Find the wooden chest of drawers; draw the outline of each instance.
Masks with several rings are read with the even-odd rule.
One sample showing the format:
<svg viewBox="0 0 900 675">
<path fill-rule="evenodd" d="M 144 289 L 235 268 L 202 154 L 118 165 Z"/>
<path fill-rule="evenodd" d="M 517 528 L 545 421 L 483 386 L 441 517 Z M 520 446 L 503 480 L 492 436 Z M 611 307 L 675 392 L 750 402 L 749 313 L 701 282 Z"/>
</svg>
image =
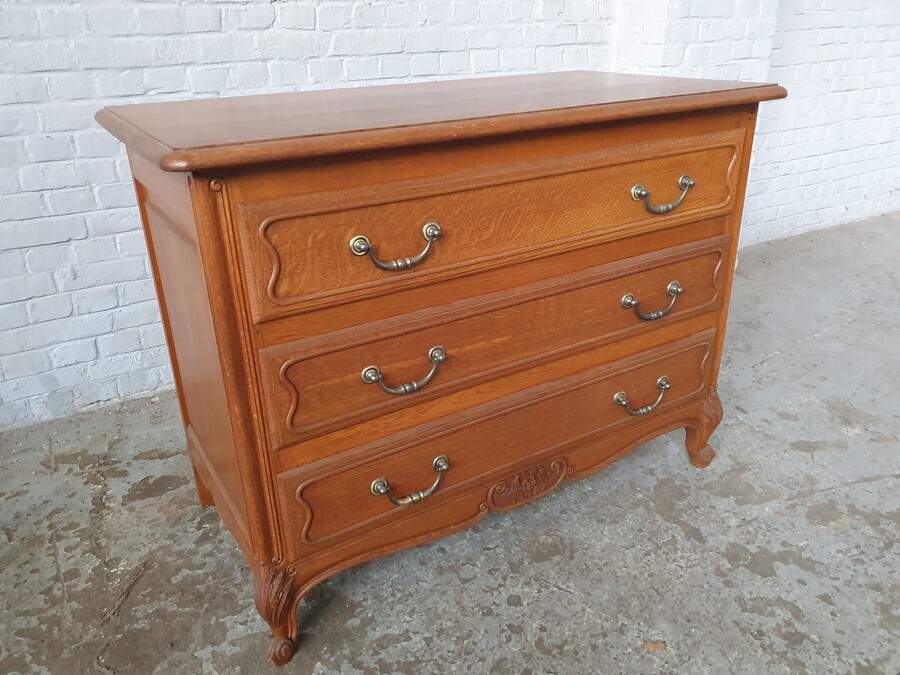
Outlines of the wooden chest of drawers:
<svg viewBox="0 0 900 675">
<path fill-rule="evenodd" d="M 97 120 L 127 145 L 150 253 L 200 499 L 216 507 L 249 561 L 257 578 L 256 605 L 272 629 L 271 659 L 286 664 L 296 650 L 298 602 L 314 585 L 348 566 L 466 528 L 491 511 L 507 511 L 553 490 L 560 482 L 590 475 L 656 435 L 684 427 L 690 461 L 703 468 L 714 456 L 706 442 L 723 415 L 715 387 L 758 102 L 786 95 L 776 86 L 582 72 L 105 108 Z"/>
</svg>

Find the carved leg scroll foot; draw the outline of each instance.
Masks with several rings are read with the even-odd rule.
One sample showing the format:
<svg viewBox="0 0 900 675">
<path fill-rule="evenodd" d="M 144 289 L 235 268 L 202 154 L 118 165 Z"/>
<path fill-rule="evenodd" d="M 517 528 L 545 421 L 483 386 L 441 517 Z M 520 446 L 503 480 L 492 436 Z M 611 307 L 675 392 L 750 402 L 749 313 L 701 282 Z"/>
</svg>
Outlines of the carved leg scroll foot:
<svg viewBox="0 0 900 675">
<path fill-rule="evenodd" d="M 700 414 L 695 424 L 686 427 L 686 435 L 685 444 L 692 465 L 698 468 L 706 468 L 715 456 L 715 452 L 708 444 L 708 440 L 721 421 L 723 413 L 716 387 L 711 386 L 700 402 Z"/>
<path fill-rule="evenodd" d="M 297 607 L 300 600 L 297 582 L 295 578 L 296 570 L 290 566 L 283 566 L 277 560 L 270 563 L 261 563 L 256 575 L 256 606 L 261 616 L 269 624 L 272 636 L 268 650 L 268 656 L 276 666 L 284 666 L 292 659 L 296 650 L 298 640 Z"/>
<path fill-rule="evenodd" d="M 269 658 L 276 666 L 281 667 L 291 661 L 295 653 L 297 645 L 294 640 L 286 637 L 280 638 L 272 637 L 269 646 L 267 654 Z"/>
</svg>

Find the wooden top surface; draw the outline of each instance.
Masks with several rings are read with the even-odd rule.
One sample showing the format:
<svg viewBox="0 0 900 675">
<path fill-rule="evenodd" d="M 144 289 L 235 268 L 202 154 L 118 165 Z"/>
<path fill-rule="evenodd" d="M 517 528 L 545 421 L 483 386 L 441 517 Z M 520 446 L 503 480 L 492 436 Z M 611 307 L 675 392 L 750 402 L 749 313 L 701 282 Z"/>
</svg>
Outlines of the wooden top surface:
<svg viewBox="0 0 900 675">
<path fill-rule="evenodd" d="M 227 167 L 376 148 L 393 147 L 546 128 L 744 104 L 785 97 L 786 91 L 778 85 L 577 71 L 559 73 L 341 89 L 108 107 L 99 111 L 95 119 L 131 149 L 150 158 L 167 171 L 183 171 Z"/>
</svg>

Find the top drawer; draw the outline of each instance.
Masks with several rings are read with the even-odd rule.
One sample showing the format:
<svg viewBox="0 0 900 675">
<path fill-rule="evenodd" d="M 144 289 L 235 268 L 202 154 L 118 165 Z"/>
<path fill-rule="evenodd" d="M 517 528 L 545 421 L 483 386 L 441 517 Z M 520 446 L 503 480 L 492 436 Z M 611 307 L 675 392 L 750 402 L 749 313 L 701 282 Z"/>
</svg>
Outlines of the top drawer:
<svg viewBox="0 0 900 675">
<path fill-rule="evenodd" d="M 348 189 L 310 194 L 298 197 L 243 202 L 237 207 L 245 273 L 255 321 L 352 301 L 491 268 L 501 267 L 602 242 L 728 212 L 733 206 L 743 131 L 735 130 L 664 141 L 624 146 L 497 168 L 466 170 L 434 177 L 383 184 L 359 190 Z M 649 195 L 634 194 L 640 184 Z M 384 270 L 375 260 L 394 268 Z M 690 185 L 679 179 L 689 174 Z"/>
</svg>

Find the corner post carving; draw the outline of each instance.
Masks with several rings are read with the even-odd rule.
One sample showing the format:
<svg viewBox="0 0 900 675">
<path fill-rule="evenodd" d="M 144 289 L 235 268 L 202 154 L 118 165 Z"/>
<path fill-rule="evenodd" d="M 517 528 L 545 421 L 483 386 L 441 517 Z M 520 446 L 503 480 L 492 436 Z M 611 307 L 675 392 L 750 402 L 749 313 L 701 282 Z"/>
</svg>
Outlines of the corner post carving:
<svg viewBox="0 0 900 675">
<path fill-rule="evenodd" d="M 708 440 L 723 418 L 723 412 L 716 386 L 712 384 L 700 401 L 698 418 L 696 422 L 686 427 L 686 434 L 685 445 L 692 465 L 698 468 L 703 468 L 709 465 L 715 455 L 715 451 L 708 444 Z"/>
<path fill-rule="evenodd" d="M 261 616 L 269 625 L 272 636 L 268 651 L 268 656 L 276 666 L 284 666 L 292 659 L 297 647 L 298 628 L 297 619 L 297 606 L 301 598 L 296 578 L 296 568 L 292 566 L 284 566 L 282 561 L 276 559 L 269 562 L 260 563 L 256 573 L 256 581 L 255 604 Z"/>
</svg>

